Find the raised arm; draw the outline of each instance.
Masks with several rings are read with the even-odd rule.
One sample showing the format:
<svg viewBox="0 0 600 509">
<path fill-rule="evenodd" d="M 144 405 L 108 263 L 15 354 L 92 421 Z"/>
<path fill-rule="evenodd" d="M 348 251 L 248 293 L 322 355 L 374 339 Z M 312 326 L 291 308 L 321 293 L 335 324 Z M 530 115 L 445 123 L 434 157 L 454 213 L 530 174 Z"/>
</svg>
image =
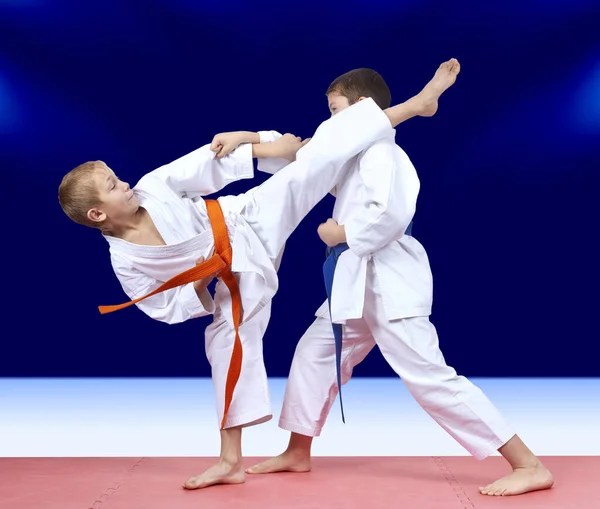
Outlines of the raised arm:
<svg viewBox="0 0 600 509">
<path fill-rule="evenodd" d="M 215 154 L 210 145 L 205 145 L 145 175 L 142 179 L 157 179 L 180 195 L 186 195 L 191 198 L 209 195 L 221 190 L 228 184 L 238 180 L 252 178 L 254 174 L 252 145 L 245 143 L 224 158 L 215 158 Z"/>
</svg>

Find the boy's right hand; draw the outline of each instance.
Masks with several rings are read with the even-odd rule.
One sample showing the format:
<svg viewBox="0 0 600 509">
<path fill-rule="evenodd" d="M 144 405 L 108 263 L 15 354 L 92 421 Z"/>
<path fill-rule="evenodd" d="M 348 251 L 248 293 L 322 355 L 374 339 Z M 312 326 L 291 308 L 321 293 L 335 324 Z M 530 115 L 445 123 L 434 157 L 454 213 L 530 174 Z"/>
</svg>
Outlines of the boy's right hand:
<svg viewBox="0 0 600 509">
<path fill-rule="evenodd" d="M 291 134 L 287 133 L 275 141 L 270 143 L 272 150 L 271 158 L 284 158 L 290 161 L 295 161 L 297 152 L 309 142 L 312 138 L 308 138 L 302 141 L 302 139 Z"/>
</svg>

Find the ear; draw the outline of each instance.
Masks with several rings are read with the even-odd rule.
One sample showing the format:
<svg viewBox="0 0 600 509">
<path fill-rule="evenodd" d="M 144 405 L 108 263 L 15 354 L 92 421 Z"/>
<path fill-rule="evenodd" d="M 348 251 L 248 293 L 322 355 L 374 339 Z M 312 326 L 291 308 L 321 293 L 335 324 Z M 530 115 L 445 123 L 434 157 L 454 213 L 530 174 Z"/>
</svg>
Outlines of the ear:
<svg viewBox="0 0 600 509">
<path fill-rule="evenodd" d="M 88 220 L 89 220 L 93 223 L 100 223 L 106 220 L 106 215 L 104 212 L 97 208 L 93 208 L 89 210 L 88 209 L 87 216 Z"/>
<path fill-rule="evenodd" d="M 359 102 L 365 99 L 367 99 L 367 97 L 363 96 L 362 96 L 358 98 L 357 102 Z"/>
</svg>

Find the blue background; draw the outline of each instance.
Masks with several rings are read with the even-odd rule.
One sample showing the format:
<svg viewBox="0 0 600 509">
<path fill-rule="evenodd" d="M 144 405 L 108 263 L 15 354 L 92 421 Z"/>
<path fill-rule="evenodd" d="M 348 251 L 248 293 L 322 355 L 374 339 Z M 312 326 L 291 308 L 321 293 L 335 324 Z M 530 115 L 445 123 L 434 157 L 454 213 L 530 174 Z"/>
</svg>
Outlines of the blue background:
<svg viewBox="0 0 600 509">
<path fill-rule="evenodd" d="M 438 114 L 430 119 L 417 118 L 397 127 L 397 141 L 412 158 L 423 183 L 413 232 L 428 250 L 434 275 L 434 322 L 448 363 L 467 376 L 600 376 L 597 318 L 597 189 L 600 155 L 600 5 L 592 0 L 475 2 L 402 1 L 268 2 L 165 0 L 105 2 L 0 1 L 0 166 L 2 173 L 4 312 L 0 376 L 208 376 L 211 372 L 204 353 L 203 332 L 209 317 L 174 326 L 155 322 L 135 308 L 101 317 L 96 306 L 126 301 L 110 266 L 107 245 L 98 232 L 69 222 L 57 203 L 57 188 L 64 173 L 85 160 L 102 159 L 132 185 L 147 172 L 206 143 L 219 131 L 272 129 L 308 137 L 328 115 L 325 90 L 335 77 L 355 67 L 373 67 L 387 79 L 395 104 L 420 91 L 442 61 L 456 56 L 463 67 L 457 82 L 442 98 Z M 333 200 L 329 196 L 307 217 L 287 244 L 264 350 L 269 376 L 287 376 L 295 345 L 326 295 L 320 273 L 324 249 L 316 234 L 317 225 L 330 216 Z M 355 371 L 355 376 L 388 376 L 394 374 L 376 350 Z M 264 173 L 226 188 L 226 194 L 239 193 L 263 181 Z"/>
</svg>

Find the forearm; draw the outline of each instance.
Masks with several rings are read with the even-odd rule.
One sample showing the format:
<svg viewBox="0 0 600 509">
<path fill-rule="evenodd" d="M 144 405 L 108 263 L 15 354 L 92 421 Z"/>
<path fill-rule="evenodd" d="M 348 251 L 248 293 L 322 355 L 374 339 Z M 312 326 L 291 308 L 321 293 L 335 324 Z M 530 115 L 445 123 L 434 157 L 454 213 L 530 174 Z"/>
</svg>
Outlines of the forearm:
<svg viewBox="0 0 600 509">
<path fill-rule="evenodd" d="M 262 143 L 258 142 L 252 144 L 252 158 L 272 158 L 281 157 L 279 153 L 274 149 L 277 148 L 273 146 L 273 143 Z"/>
<path fill-rule="evenodd" d="M 202 300 L 202 295 L 204 291 L 205 291 L 212 280 L 214 278 L 210 277 L 212 278 L 204 278 L 193 282 L 193 286 L 196 293 L 199 299 Z"/>
<path fill-rule="evenodd" d="M 252 144 L 252 158 L 268 158 L 273 156 L 272 146 L 268 147 L 268 143 L 263 143 L 261 140 L 260 134 L 257 132 L 239 131 L 239 144 L 244 144 L 248 143 Z"/>
<path fill-rule="evenodd" d="M 240 133 L 241 143 L 246 143 L 259 144 L 261 143 L 260 136 L 258 132 L 249 132 L 243 131 L 241 132 Z"/>
<path fill-rule="evenodd" d="M 366 256 L 378 251 L 403 236 L 414 214 L 414 210 L 396 208 L 386 212 L 373 221 L 361 217 L 351 218 L 346 222 L 346 242 L 354 253 L 359 257 Z"/>
</svg>

